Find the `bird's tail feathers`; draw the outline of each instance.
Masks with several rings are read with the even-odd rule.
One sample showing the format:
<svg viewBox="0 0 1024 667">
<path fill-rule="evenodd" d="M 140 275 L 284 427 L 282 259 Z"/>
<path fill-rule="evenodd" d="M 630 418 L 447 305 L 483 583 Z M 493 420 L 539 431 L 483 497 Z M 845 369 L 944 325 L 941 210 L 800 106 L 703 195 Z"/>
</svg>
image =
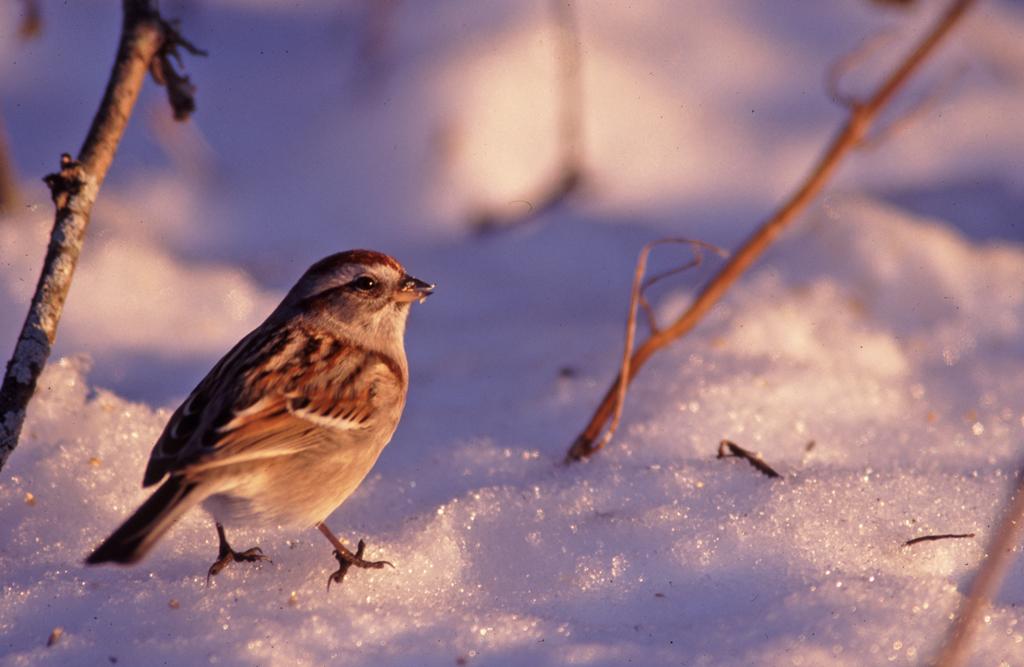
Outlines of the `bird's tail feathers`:
<svg viewBox="0 0 1024 667">
<path fill-rule="evenodd" d="M 205 495 L 196 492 L 196 484 L 185 480 L 179 476 L 170 476 L 143 504 L 137 511 L 122 524 L 119 528 L 88 556 L 85 562 L 91 565 L 107 562 L 130 564 L 141 560 L 157 542 L 183 514 L 201 501 Z"/>
</svg>

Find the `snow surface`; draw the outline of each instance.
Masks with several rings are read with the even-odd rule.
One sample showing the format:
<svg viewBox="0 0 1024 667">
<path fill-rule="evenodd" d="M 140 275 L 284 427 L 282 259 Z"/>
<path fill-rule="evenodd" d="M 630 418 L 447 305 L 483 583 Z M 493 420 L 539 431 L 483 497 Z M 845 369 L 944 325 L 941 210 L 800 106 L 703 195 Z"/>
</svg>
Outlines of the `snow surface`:
<svg viewBox="0 0 1024 667">
<path fill-rule="evenodd" d="M 0 664 L 617 665 L 920 665 L 933 654 L 975 571 L 1021 458 L 1024 421 L 1024 139 L 1018 116 L 1024 100 L 1024 13 L 1019 3 L 984 2 L 909 92 L 910 101 L 959 72 L 945 95 L 908 127 L 874 150 L 855 155 L 832 188 L 689 337 L 653 359 L 630 392 L 622 428 L 610 447 L 585 465 L 561 466 L 564 452 L 608 385 L 619 357 L 632 265 L 644 241 L 673 234 L 733 247 L 805 171 L 842 117 L 819 86 L 825 65 L 873 32 L 895 27 L 894 45 L 921 31 L 941 2 L 893 13 L 866 2 L 579 2 L 586 103 L 585 152 L 591 181 L 580 197 L 527 227 L 483 238 L 468 233 L 467 220 L 481 205 L 518 206 L 554 162 L 558 67 L 550 12 L 542 2 L 399 3 L 387 38 L 372 63 L 358 58 L 367 13 L 357 5 L 226 0 L 163 7 L 211 57 L 186 62 L 200 94 L 194 123 L 171 126 L 162 91 L 148 84 L 97 207 L 60 332 L 19 446 L 0 476 Z M 328 522 L 345 540 L 367 539 L 370 557 L 392 560 L 396 569 L 353 572 L 341 587 L 325 592 L 331 549 L 315 531 L 234 531 L 235 547 L 262 546 L 274 563 L 229 568 L 205 587 L 217 537 L 202 511 L 187 515 L 139 567 L 84 568 L 82 558 L 146 497 L 139 484 L 151 445 L 176 404 L 229 346 L 261 320 L 306 266 L 328 252 L 362 245 L 390 252 L 440 289 L 410 317 L 408 340 L 413 385 L 403 424 L 367 482 Z M 28 206 L 0 222 L 0 338 L 12 347 L 36 278 L 52 215 L 40 177 L 82 139 L 105 80 L 119 25 L 116 3 L 45 3 L 42 38 L 25 44 L 13 37 L 19 3 L 0 4 L 0 99 Z M 1018 559 L 977 637 L 973 665 L 1024 665 L 1024 564 Z M 667 322 L 715 266 L 713 262 L 659 290 L 659 317 Z M 740 459 L 714 459 L 722 437 L 761 453 L 784 477 L 769 481 Z M 975 537 L 902 546 L 909 538 L 936 533 L 975 533 Z M 882 51 L 864 65 L 874 73 L 889 63 Z M 858 72 L 849 85 L 862 90 L 872 78 Z M 664 249 L 654 269 L 679 261 Z"/>
</svg>

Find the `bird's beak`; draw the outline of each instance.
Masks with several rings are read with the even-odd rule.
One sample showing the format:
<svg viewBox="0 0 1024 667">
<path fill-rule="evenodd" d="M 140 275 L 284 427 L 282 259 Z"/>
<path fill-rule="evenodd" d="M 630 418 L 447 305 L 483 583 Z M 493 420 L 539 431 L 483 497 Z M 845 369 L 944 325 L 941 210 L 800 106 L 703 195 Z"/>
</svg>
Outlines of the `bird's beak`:
<svg viewBox="0 0 1024 667">
<path fill-rule="evenodd" d="M 406 275 L 403 280 L 399 289 L 395 295 L 395 299 L 400 302 L 408 303 L 414 301 L 419 301 L 422 303 L 433 291 L 436 285 L 430 284 L 410 276 Z"/>
</svg>

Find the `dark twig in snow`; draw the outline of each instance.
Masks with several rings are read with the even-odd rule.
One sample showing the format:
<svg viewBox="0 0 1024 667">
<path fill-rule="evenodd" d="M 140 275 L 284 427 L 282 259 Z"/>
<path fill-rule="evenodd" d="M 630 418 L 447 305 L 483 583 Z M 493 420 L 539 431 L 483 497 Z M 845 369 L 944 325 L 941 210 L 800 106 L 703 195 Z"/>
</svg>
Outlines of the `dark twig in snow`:
<svg viewBox="0 0 1024 667">
<path fill-rule="evenodd" d="M 956 618 L 946 636 L 939 658 L 934 664 L 938 667 L 958 667 L 966 662 L 971 636 L 993 597 L 999 590 L 1006 572 L 1017 556 L 1024 526 L 1024 464 L 1017 473 L 1016 484 L 1007 502 L 1001 519 L 995 530 L 986 550 L 985 558 L 979 567 L 966 598 L 962 601 Z"/>
<path fill-rule="evenodd" d="M 731 457 L 735 457 L 743 459 L 749 462 L 753 467 L 766 476 L 770 478 L 780 478 L 783 476 L 775 470 L 763 460 L 760 455 L 750 451 L 728 440 L 722 440 L 719 445 L 717 457 L 719 459 Z"/>
<path fill-rule="evenodd" d="M 57 644 L 60 640 L 64 633 L 63 628 L 58 626 L 53 629 L 50 634 L 47 640 L 46 645 L 47 647 L 51 647 Z"/>
<path fill-rule="evenodd" d="M 927 535 L 914 538 L 908 540 L 903 543 L 903 546 L 911 546 L 923 542 L 944 540 L 947 539 L 963 539 L 975 537 L 975 533 L 967 533 L 963 534 L 947 534 Z"/>
<path fill-rule="evenodd" d="M 843 158 L 860 145 L 871 129 L 881 111 L 888 106 L 895 96 L 952 29 L 976 0 L 953 0 L 933 27 L 864 102 L 851 102 L 848 108 L 848 118 L 805 181 L 741 246 L 724 266 L 703 288 L 686 311 L 668 327 L 652 333 L 632 354 L 627 372 L 619 374 L 612 383 L 588 423 L 569 449 L 568 458 L 575 461 L 587 458 L 603 446 L 607 439 L 598 440 L 598 436 L 621 402 L 625 389 L 645 363 L 654 353 L 692 330 L 728 290 L 823 189 L 836 171 Z"/>
<path fill-rule="evenodd" d="M 538 189 L 534 196 L 511 203 L 518 205 L 502 210 L 490 209 L 477 214 L 471 224 L 482 234 L 533 221 L 560 204 L 577 191 L 584 181 L 583 156 L 583 99 L 579 29 L 573 0 L 551 0 L 550 4 L 558 31 L 558 59 L 560 63 L 560 86 L 558 139 L 560 152 L 559 163 L 551 178 Z M 524 211 L 522 206 L 524 202 L 528 205 Z"/>
<path fill-rule="evenodd" d="M 123 0 L 123 24 L 117 54 L 105 92 L 76 160 L 66 153 L 61 159 L 60 171 L 45 178 L 56 207 L 55 220 L 39 281 L 0 390 L 0 470 L 16 446 L 23 426 L 27 407 L 51 350 L 95 200 L 110 167 L 148 70 L 154 61 L 159 59 L 176 118 L 183 118 L 194 106 L 184 101 L 184 86 L 189 88 L 187 98 L 192 99 L 189 81 L 175 72 L 173 78 L 167 76 L 172 69 L 162 61 L 177 56 L 177 46 L 197 52 L 157 11 L 155 0 Z"/>
</svg>

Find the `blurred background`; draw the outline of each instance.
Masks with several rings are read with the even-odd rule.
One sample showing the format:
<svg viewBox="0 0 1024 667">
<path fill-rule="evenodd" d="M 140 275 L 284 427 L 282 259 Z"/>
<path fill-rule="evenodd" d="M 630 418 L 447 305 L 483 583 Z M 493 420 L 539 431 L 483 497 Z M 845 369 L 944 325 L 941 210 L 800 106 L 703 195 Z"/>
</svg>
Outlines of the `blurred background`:
<svg viewBox="0 0 1024 667">
<path fill-rule="evenodd" d="M 172 122 L 162 89 L 147 83 L 101 197 L 60 333 L 57 354 L 87 352 L 96 360 L 95 381 L 128 395 L 163 402 L 177 396 L 246 327 L 257 322 L 308 263 L 336 249 L 379 247 L 443 286 L 436 301 L 452 304 L 443 330 L 457 336 L 458 303 L 487 293 L 501 312 L 535 312 L 546 305 L 582 318 L 622 318 L 631 264 L 642 241 L 676 234 L 732 248 L 805 174 L 844 115 L 822 85 L 830 63 L 881 34 L 841 82 L 850 93 L 865 92 L 944 3 L 694 1 L 690 2 L 274 2 L 267 0 L 162 2 L 164 15 L 181 18 L 183 33 L 211 55 L 185 58 L 185 68 L 198 89 L 198 112 L 184 125 Z M 921 106 L 907 126 L 847 163 L 831 191 L 865 193 L 912 212 L 941 217 L 974 238 L 1021 241 L 1023 135 L 1014 119 L 1021 109 L 1024 11 L 1017 2 L 985 2 L 943 48 L 902 98 L 893 115 Z M 40 178 L 56 168 L 60 152 L 78 150 L 107 79 L 119 31 L 120 7 L 113 2 L 10 2 L 0 5 L 0 114 L 20 199 L 0 229 L 4 260 L 2 340 L 12 342 L 37 273 L 52 207 Z M 535 210 L 569 171 L 580 176 L 553 208 Z M 30 39 L 19 34 L 31 5 L 38 8 L 37 32 Z M 480 236 L 481 220 L 509 231 Z M 145 379 L 154 371 L 166 379 L 157 386 Z"/>
</svg>

